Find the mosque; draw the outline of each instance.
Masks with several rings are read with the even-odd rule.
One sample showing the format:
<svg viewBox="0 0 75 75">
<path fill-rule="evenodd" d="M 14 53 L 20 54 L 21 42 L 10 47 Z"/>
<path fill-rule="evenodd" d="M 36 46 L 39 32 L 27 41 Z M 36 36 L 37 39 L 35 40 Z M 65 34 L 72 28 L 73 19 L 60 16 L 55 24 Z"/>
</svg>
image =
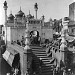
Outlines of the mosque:
<svg viewBox="0 0 75 75">
<path fill-rule="evenodd" d="M 65 75 L 66 73 L 71 75 L 75 75 L 75 65 L 74 67 L 75 63 L 75 58 L 74 60 L 75 54 L 75 49 L 72 49 L 74 48 L 67 45 L 69 43 L 71 43 L 68 39 L 70 36 L 68 34 L 68 26 L 69 20 L 65 20 L 65 18 L 61 21 L 63 21 L 62 24 L 63 22 L 63 27 L 61 31 L 61 36 L 58 41 L 54 40 L 52 45 L 49 44 L 47 48 L 40 46 L 36 45 L 36 46 L 34 45 L 30 46 L 29 37 L 30 34 L 30 38 L 31 36 L 35 37 L 33 38 L 38 41 L 39 39 L 40 38 L 42 42 L 44 42 L 46 38 L 47 39 L 51 40 L 53 37 L 53 32 L 52 25 L 53 23 L 51 19 L 49 22 L 44 22 L 44 16 L 43 16 L 39 19 L 37 19 L 37 14 L 38 6 L 36 2 L 34 6 L 35 10 L 36 14 L 35 14 L 36 16 L 35 17 L 30 14 L 30 11 L 29 14 L 26 16 L 23 11 L 22 13 L 21 7 L 20 10 L 16 15 L 15 13 L 15 17 L 11 12 L 10 14 L 7 18 L 7 11 L 8 5 L 7 7 L 7 3 L 5 0 L 4 4 L 5 16 L 5 24 L 2 30 L 3 34 L 4 34 L 4 38 L 6 43 L 7 44 L 7 42 L 18 41 L 16 40 L 22 41 L 20 40 L 24 37 L 26 38 L 25 45 L 24 47 L 20 46 L 15 43 L 10 43 L 12 44 L 8 43 L 6 46 L 6 51 L 2 54 L 3 58 L 7 61 L 9 65 L 15 69 L 15 70 L 18 69 L 18 74 L 25 75 L 29 74 L 30 75 L 35 75 L 33 74 L 40 75 L 54 75 L 56 74 L 61 75 Z M 66 39 L 67 40 L 68 40 L 68 43 L 67 43 Z M 68 58 L 70 57 L 72 56 L 72 58 Z M 72 60 L 73 62 L 71 65 Z M 28 32 L 30 33 L 29 35 Z M 18 61 L 17 59 L 18 57 Z M 17 64 L 16 62 L 17 60 Z M 38 39 L 35 39 L 36 38 Z M 62 41 L 59 41 L 60 40 Z M 69 62 L 71 63 L 68 63 Z"/>
<path fill-rule="evenodd" d="M 24 15 L 26 14 L 21 10 L 21 6 L 20 9 L 16 15 L 15 13 L 15 17 L 12 13 L 12 11 L 9 15 L 8 17 L 7 14 L 7 10 L 8 6 L 6 7 L 7 2 L 5 1 L 4 5 L 5 15 L 5 24 L 2 30 L 2 31 L 4 35 L 4 39 L 8 39 L 6 40 L 10 42 L 13 41 L 17 41 L 17 40 L 21 41 L 22 37 L 26 36 L 25 35 L 25 32 L 26 28 L 28 27 L 29 31 L 31 35 L 31 36 L 38 37 L 38 41 L 40 38 L 42 43 L 43 41 L 44 43 L 45 39 L 51 40 L 53 37 L 53 28 L 52 30 L 53 21 L 51 20 L 47 22 L 44 21 L 45 17 L 44 19 L 44 14 L 39 20 L 37 17 L 38 4 L 36 2 L 34 6 L 35 12 L 36 14 L 35 15 L 37 16 L 33 17 L 35 16 L 31 15 L 30 10 L 28 15 Z M 26 25 L 27 23 L 29 25 L 27 26 Z"/>
</svg>

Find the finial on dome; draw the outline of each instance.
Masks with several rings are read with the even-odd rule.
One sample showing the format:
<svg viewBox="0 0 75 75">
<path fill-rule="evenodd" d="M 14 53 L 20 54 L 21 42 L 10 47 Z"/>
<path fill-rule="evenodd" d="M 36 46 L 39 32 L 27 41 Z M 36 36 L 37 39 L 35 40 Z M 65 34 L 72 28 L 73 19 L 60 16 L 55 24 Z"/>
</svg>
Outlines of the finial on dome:
<svg viewBox="0 0 75 75">
<path fill-rule="evenodd" d="M 10 14 L 12 14 L 12 10 L 11 9 Z"/>
<path fill-rule="evenodd" d="M 20 12 L 21 10 L 21 5 L 20 7 Z"/>
<path fill-rule="evenodd" d="M 29 9 L 29 13 L 30 15 L 30 11 Z"/>
</svg>

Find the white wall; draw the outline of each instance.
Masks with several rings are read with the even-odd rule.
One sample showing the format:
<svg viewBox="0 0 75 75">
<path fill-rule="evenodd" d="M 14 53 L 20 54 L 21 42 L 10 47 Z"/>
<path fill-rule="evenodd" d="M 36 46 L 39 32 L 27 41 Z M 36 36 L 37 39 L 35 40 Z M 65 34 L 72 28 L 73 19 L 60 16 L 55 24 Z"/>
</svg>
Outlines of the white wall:
<svg viewBox="0 0 75 75">
<path fill-rule="evenodd" d="M 17 40 L 21 41 L 23 35 L 24 37 L 25 35 L 25 28 L 11 28 L 11 38 L 13 41 L 17 41 Z"/>
<path fill-rule="evenodd" d="M 11 39 L 12 41 L 16 41 L 17 39 L 17 35 L 18 37 L 17 32 L 16 28 L 11 28 Z"/>
<path fill-rule="evenodd" d="M 3 37 L 3 40 L 5 40 L 5 44 L 7 39 L 7 42 L 11 42 L 11 28 L 9 27 L 2 27 L 2 35 L 4 30 L 5 34 Z"/>
<path fill-rule="evenodd" d="M 7 27 L 7 41 L 10 42 L 11 42 L 11 28 L 9 27 Z"/>
<path fill-rule="evenodd" d="M 49 39 L 50 41 L 53 37 L 53 30 L 51 29 L 42 29 L 42 38 Z"/>
<path fill-rule="evenodd" d="M 29 24 L 29 29 L 30 33 L 32 31 L 38 31 L 39 32 L 39 36 L 41 36 L 41 24 Z"/>
</svg>

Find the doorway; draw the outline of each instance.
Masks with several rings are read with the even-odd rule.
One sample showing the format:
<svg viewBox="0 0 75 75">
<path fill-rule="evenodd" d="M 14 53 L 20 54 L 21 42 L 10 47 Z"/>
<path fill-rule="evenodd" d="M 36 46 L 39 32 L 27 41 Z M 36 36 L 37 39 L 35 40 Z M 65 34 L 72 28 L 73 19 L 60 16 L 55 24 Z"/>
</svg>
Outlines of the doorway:
<svg viewBox="0 0 75 75">
<path fill-rule="evenodd" d="M 39 32 L 37 31 L 31 31 L 30 34 L 30 38 L 31 44 L 39 44 L 40 40 L 39 42 Z"/>
</svg>

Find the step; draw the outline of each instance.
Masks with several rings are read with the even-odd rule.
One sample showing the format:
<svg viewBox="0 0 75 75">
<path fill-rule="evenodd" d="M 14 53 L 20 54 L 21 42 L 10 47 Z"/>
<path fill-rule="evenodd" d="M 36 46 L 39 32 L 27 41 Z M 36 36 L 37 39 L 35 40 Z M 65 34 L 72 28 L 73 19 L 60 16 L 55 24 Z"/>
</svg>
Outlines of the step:
<svg viewBox="0 0 75 75">
<path fill-rule="evenodd" d="M 42 47 L 32 47 L 32 50 L 33 54 L 38 58 L 34 58 L 34 61 L 37 65 L 38 68 L 39 64 L 39 60 L 37 60 L 41 58 L 43 63 L 42 65 L 42 69 L 41 70 L 42 70 L 42 74 L 40 75 L 53 75 L 53 71 L 51 70 L 53 70 L 51 66 L 55 65 L 53 64 L 51 64 L 49 63 L 55 59 L 51 57 L 51 59 L 49 56 L 48 58 L 45 50 L 47 49 L 42 49 Z M 37 71 L 38 72 L 39 72 L 39 70 Z M 39 74 L 40 73 L 38 73 L 38 74 Z"/>
<path fill-rule="evenodd" d="M 42 73 L 46 73 L 47 71 L 47 73 L 53 70 L 51 69 L 44 69 L 43 68 Z"/>
<path fill-rule="evenodd" d="M 48 60 L 41 60 L 44 62 L 51 62 Z"/>
<path fill-rule="evenodd" d="M 42 71 L 42 75 L 53 75 L 53 71 L 49 71 L 51 72 L 46 73 L 48 72 L 44 73 Z"/>
<path fill-rule="evenodd" d="M 36 57 L 43 58 L 47 58 L 47 56 L 38 56 Z"/>
<path fill-rule="evenodd" d="M 46 54 L 41 54 L 37 53 L 35 54 L 34 52 L 35 55 L 40 56 L 46 56 Z"/>
<path fill-rule="evenodd" d="M 42 54 L 40 55 L 45 54 L 46 56 L 48 55 L 44 52 L 35 52 L 31 51 L 35 54 Z"/>
<path fill-rule="evenodd" d="M 42 71 L 42 74 L 46 73 L 44 74 L 50 74 L 50 71 Z M 52 71 L 51 70 L 51 72 L 52 72 Z"/>
<path fill-rule="evenodd" d="M 46 66 L 54 66 L 54 64 L 46 64 Z"/>
<path fill-rule="evenodd" d="M 32 49 L 32 51 L 43 52 L 47 53 L 45 52 L 47 51 L 45 51 L 42 49 L 43 50 L 39 49 Z"/>
<path fill-rule="evenodd" d="M 49 60 L 53 58 L 45 57 L 47 58 L 42 58 L 42 60 Z"/>
<path fill-rule="evenodd" d="M 42 67 L 47 68 L 52 68 L 52 64 L 51 66 L 46 66 L 45 64 L 43 65 L 42 66 Z"/>
<path fill-rule="evenodd" d="M 46 53 L 44 50 L 38 49 L 32 49 L 32 51 L 41 52 L 45 52 Z"/>
<path fill-rule="evenodd" d="M 42 70 L 48 70 L 53 69 L 49 66 L 50 67 L 46 66 L 47 67 L 42 66 Z"/>
<path fill-rule="evenodd" d="M 42 49 L 42 47 L 36 46 L 38 47 L 35 46 L 33 47 L 29 47 L 32 49 Z"/>
</svg>

